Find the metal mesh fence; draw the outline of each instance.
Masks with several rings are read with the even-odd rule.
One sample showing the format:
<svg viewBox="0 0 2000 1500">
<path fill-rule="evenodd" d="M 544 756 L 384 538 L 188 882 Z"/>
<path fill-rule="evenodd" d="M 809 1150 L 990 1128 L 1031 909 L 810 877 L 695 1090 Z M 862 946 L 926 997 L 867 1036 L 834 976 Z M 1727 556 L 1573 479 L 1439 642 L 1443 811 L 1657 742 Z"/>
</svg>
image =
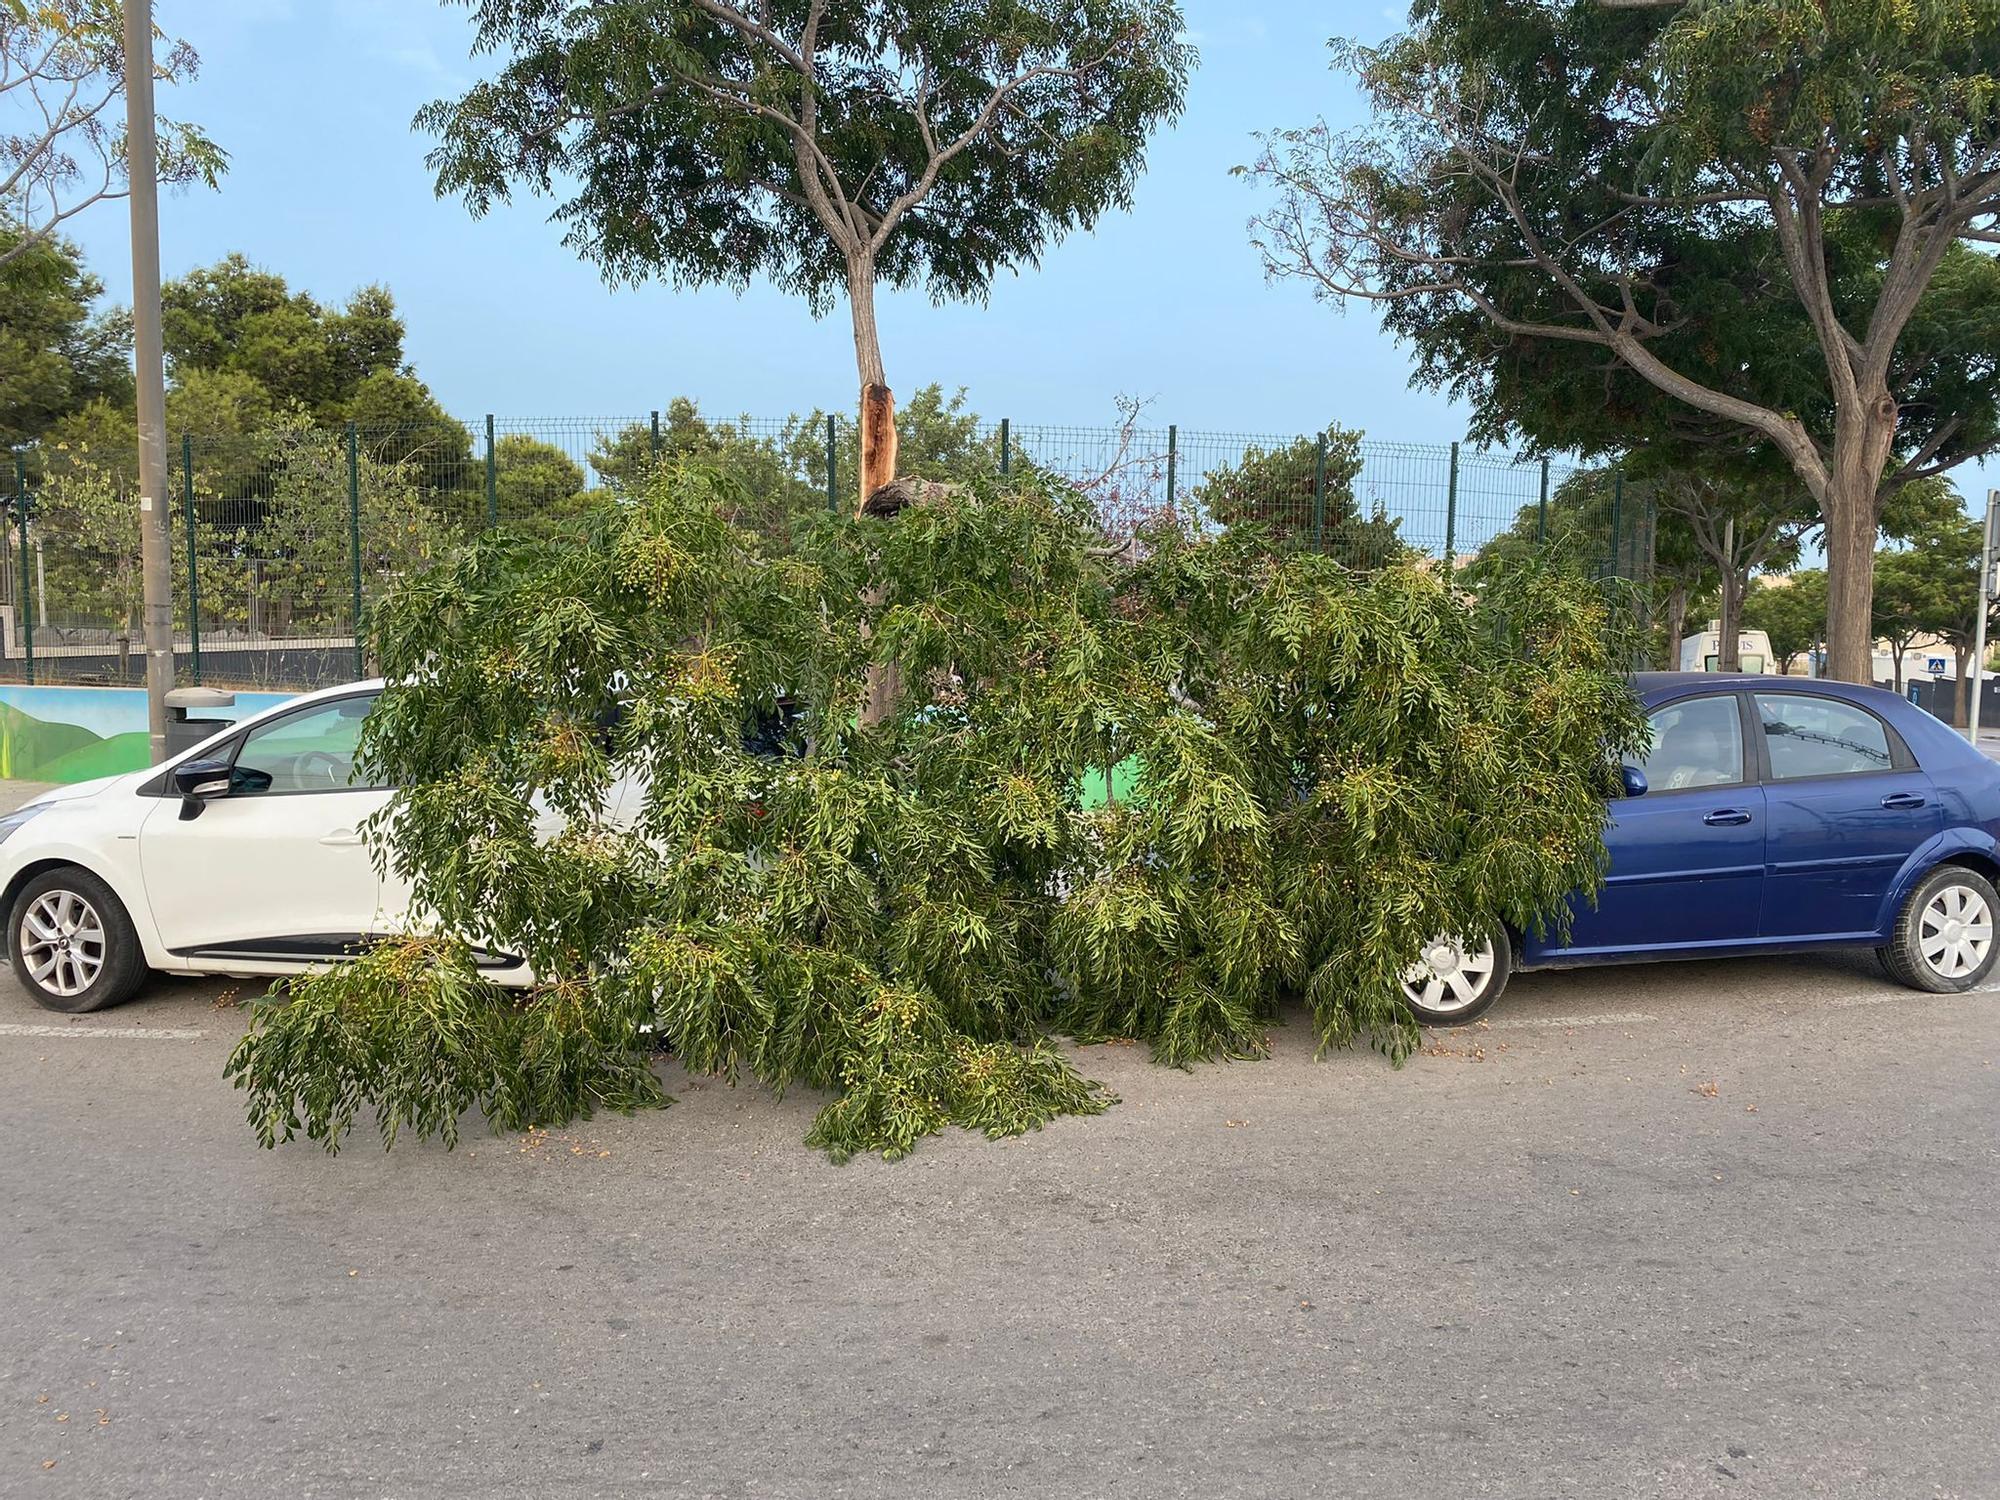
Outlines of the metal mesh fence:
<svg viewBox="0 0 2000 1500">
<path fill-rule="evenodd" d="M 184 436 L 170 443 L 168 495 L 174 546 L 176 662 L 179 679 L 244 688 L 304 689 L 365 673 L 365 611 L 389 584 L 485 528 L 550 529 L 607 494 L 627 493 L 659 461 L 698 458 L 728 474 L 741 498 L 739 520 L 780 537 L 804 515 L 855 509 L 859 448 L 853 420 L 820 412 L 783 420 L 705 417 L 681 402 L 639 418 L 444 421 L 420 427 L 280 425 L 245 437 Z M 1480 568 L 1546 545 L 1578 546 L 1576 525 L 1554 536 L 1548 502 L 1578 471 L 1445 444 L 1377 442 L 1337 429 L 1305 436 L 979 422 L 949 414 L 903 424 L 899 471 L 928 479 L 1043 472 L 1075 485 L 1094 502 L 1107 533 L 1121 538 L 1169 510 L 1204 527 L 1256 522 L 1290 544 L 1324 551 L 1357 568 L 1420 554 L 1476 582 Z M 20 450 L 0 475 L 6 525 L 0 529 L 0 680 L 128 685 L 142 682 L 137 467 L 132 451 L 40 448 Z M 1602 573 L 1641 579 L 1650 570 L 1651 522 L 1639 504 L 1620 508 L 1621 484 L 1596 509 L 1583 544 Z"/>
</svg>

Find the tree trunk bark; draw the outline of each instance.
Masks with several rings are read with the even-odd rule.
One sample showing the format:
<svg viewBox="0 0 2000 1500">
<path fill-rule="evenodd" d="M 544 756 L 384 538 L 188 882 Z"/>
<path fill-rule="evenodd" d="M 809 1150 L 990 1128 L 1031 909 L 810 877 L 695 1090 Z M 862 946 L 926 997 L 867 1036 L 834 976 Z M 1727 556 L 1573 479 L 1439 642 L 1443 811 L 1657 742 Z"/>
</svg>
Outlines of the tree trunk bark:
<svg viewBox="0 0 2000 1500">
<path fill-rule="evenodd" d="M 1825 520 L 1828 586 L 1827 654 L 1823 675 L 1836 680 L 1867 684 L 1873 681 L 1873 634 L 1871 626 L 1874 558 L 1879 515 L 1878 492 L 1894 438 L 1899 410 L 1887 391 L 1879 391 L 1861 409 L 1837 412 L 1834 450 L 1821 507 Z M 1894 672 L 1900 684 L 1900 656 Z"/>
<path fill-rule="evenodd" d="M 877 383 L 863 387 L 860 428 L 860 472 L 857 514 L 861 513 L 873 497 L 896 479 L 898 445 L 892 391 L 885 385 Z"/>
<path fill-rule="evenodd" d="M 1681 649 L 1684 636 L 1688 604 L 1688 590 L 1684 584 L 1674 588 L 1669 594 L 1667 612 L 1667 659 L 1665 665 L 1667 670 L 1679 670 L 1681 663 Z"/>
<path fill-rule="evenodd" d="M 897 440 L 892 392 L 887 384 L 876 319 L 875 300 L 875 268 L 871 260 L 859 259 L 849 264 L 848 284 L 861 396 L 859 436 L 859 480 L 855 514 L 859 515 L 875 492 L 896 478 Z"/>
<path fill-rule="evenodd" d="M 1720 616 L 1718 624 L 1718 672 L 1737 673 L 1741 671 L 1740 644 L 1740 617 L 1744 585 L 1743 578 L 1732 557 L 1724 561 L 1721 571 L 1720 598 Z"/>
<path fill-rule="evenodd" d="M 860 519 L 874 494 L 896 478 L 897 441 L 892 394 L 887 384 L 875 314 L 875 267 L 866 257 L 851 260 L 848 269 L 850 302 L 861 395 L 858 441 L 858 480 L 855 516 Z M 901 688 L 900 671 L 895 663 L 872 664 L 866 669 L 864 695 L 858 719 L 866 727 L 877 726 L 892 717 Z M 863 592 L 863 603 L 870 609 L 879 608 L 888 596 L 881 580 Z"/>
<path fill-rule="evenodd" d="M 1953 694 L 1954 710 L 1953 725 L 1963 728 L 1969 726 L 1970 696 L 1970 683 L 1968 673 L 1972 649 L 1968 643 L 1958 643 L 1953 646 L 1956 675 Z"/>
</svg>

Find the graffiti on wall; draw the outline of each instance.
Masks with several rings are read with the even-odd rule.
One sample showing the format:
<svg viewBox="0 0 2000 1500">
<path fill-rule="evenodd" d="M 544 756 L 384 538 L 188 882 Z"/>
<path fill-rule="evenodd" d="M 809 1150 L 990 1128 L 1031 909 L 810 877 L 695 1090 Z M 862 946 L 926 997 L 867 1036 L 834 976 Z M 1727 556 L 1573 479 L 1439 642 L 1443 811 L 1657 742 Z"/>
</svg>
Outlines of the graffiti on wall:
<svg viewBox="0 0 2000 1500">
<path fill-rule="evenodd" d="M 33 687 L 0 684 L 0 778 L 71 784 L 142 769 L 150 763 L 146 693 L 139 689 L 67 687 Z M 290 695 L 271 693 L 238 693 L 233 707 L 202 711 L 201 718 L 241 719 L 283 702 Z"/>
</svg>

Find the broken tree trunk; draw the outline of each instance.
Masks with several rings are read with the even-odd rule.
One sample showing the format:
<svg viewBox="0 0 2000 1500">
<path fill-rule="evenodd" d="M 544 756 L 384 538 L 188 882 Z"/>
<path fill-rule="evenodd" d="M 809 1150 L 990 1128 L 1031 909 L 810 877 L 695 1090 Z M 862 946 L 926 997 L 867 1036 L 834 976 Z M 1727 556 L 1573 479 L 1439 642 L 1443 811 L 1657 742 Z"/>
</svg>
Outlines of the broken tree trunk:
<svg viewBox="0 0 2000 1500">
<path fill-rule="evenodd" d="M 870 501 L 877 491 L 895 481 L 898 444 L 895 423 L 893 394 L 886 385 L 871 383 L 864 387 L 862 395 L 857 516 L 867 513 Z"/>
</svg>

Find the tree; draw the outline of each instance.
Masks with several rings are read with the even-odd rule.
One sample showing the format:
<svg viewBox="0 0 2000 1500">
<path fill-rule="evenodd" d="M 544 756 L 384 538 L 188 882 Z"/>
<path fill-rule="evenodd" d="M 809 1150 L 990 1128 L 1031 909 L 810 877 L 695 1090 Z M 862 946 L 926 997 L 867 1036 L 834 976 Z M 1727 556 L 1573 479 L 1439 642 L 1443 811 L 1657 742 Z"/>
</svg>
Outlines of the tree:
<svg viewBox="0 0 2000 1500">
<path fill-rule="evenodd" d="M 0 446 L 11 448 L 35 441 L 96 399 L 130 403 L 133 379 L 128 357 L 129 329 L 122 314 L 98 314 L 93 309 L 104 288 L 83 266 L 76 248 L 57 238 L 21 244 L 21 235 L 0 230 Z"/>
<path fill-rule="evenodd" d="M 1370 1040 L 1400 1058 L 1416 1043 L 1399 980 L 1424 940 L 1475 913 L 1533 928 L 1565 922 L 1571 892 L 1601 878 L 1606 778 L 1644 730 L 1596 589 L 1563 574 L 1525 574 L 1477 602 L 1416 565 L 1361 574 L 1254 532 L 1160 526 L 1134 554 L 1107 548 L 1088 501 L 1041 478 L 937 487 L 885 528 L 824 517 L 781 552 L 730 521 L 729 482 L 678 462 L 550 540 L 501 529 L 395 590 L 377 612 L 374 642 L 388 683 L 362 734 L 366 774 L 402 789 L 371 834 L 434 928 L 292 985 L 283 1002 L 259 1007 L 228 1068 L 266 1145 L 300 1132 L 333 1148 L 369 1104 L 389 1141 L 401 1130 L 453 1140 L 468 1107 L 505 1128 L 663 1102 L 645 1038 L 654 1036 L 691 1071 L 829 1091 L 809 1139 L 833 1154 L 903 1154 L 948 1124 L 1004 1136 L 1111 1102 L 1047 1042 L 1051 1034 L 1148 1039 L 1163 1064 L 1262 1054 L 1280 996 L 1303 993 L 1324 1044 Z M 538 979 L 526 996 L 495 991 L 472 964 L 474 941 L 524 955 Z M 1083 776 L 1132 756 L 1147 768 L 1134 796 L 1086 808 Z M 868 665 L 900 664 L 907 690 L 878 722 L 859 716 Z M 620 767 L 644 770 L 631 828 L 601 814 Z M 785 703 L 794 713 L 779 754 L 743 730 Z M 869 586 L 892 575 L 907 585 L 895 598 Z"/>
<path fill-rule="evenodd" d="M 1873 633 L 1890 647 L 1892 685 L 1899 694 L 1904 686 L 1904 657 L 1918 640 L 1942 638 L 1955 612 L 1945 583 L 1927 555 L 1911 548 L 1884 551 L 1877 563 L 1878 586 L 1872 614 Z"/>
<path fill-rule="evenodd" d="M 429 159 L 440 195 L 460 194 L 476 216 L 519 186 L 566 195 L 557 212 L 570 244 L 614 281 L 742 285 L 762 274 L 823 313 L 841 291 L 849 300 L 863 404 L 860 503 L 896 475 L 896 429 L 875 315 L 876 285 L 923 286 L 938 300 L 983 296 L 999 269 L 1034 263 L 1049 245 L 1130 200 L 1150 131 L 1179 113 L 1193 56 L 1174 0 L 786 0 L 753 6 L 724 0 L 615 0 L 580 8 L 565 0 L 479 0 L 474 50 L 508 57 L 495 77 L 420 111 L 416 123 L 441 141 Z"/>
<path fill-rule="evenodd" d="M 1784 474 L 1725 472 L 1712 465 L 1673 469 L 1646 483 L 1643 491 L 1660 512 L 1676 519 L 1719 580 L 1718 671 L 1740 671 L 1741 609 L 1755 573 L 1763 568 L 1789 566 L 1819 519 L 1808 495 Z"/>
<path fill-rule="evenodd" d="M 413 461 L 383 462 L 356 446 L 352 467 L 343 433 L 324 429 L 296 412 L 260 433 L 269 488 L 255 525 L 244 527 L 237 547 L 254 564 L 261 618 L 245 623 L 270 635 L 351 634 L 360 629 L 353 617 L 353 590 L 358 566 L 365 598 L 377 595 L 407 573 L 424 569 L 447 553 L 458 538 L 424 493 Z M 352 542 L 357 530 L 363 546 L 358 565 Z"/>
<path fill-rule="evenodd" d="M 800 522 L 825 511 L 824 439 L 814 451 L 811 433 L 824 430 L 824 420 L 792 418 L 778 430 L 757 431 L 752 419 L 712 420 L 702 416 L 694 400 L 681 396 L 672 400 L 656 436 L 649 424 L 631 424 L 613 437 L 601 434 L 589 461 L 615 494 L 638 494 L 658 464 L 695 462 L 729 478 L 737 507 L 730 518 L 778 544 L 790 538 Z"/>
<path fill-rule="evenodd" d="M 192 371 L 232 372 L 256 379 L 275 407 L 295 403 L 329 426 L 348 420 L 427 420 L 436 409 L 428 391 L 408 373 L 403 346 L 405 327 L 389 291 L 377 284 L 361 288 L 340 308 L 327 307 L 308 294 L 291 290 L 283 277 L 255 267 L 242 254 L 235 254 L 167 283 L 163 290 L 163 325 L 167 353 L 176 383 Z"/>
<path fill-rule="evenodd" d="M 1877 612 L 1878 626 L 1894 627 L 1902 645 L 1929 634 L 1952 648 L 1958 685 L 1954 709 L 1955 722 L 1964 723 L 1970 707 L 1970 666 L 1976 645 L 1980 594 L 1979 566 L 1983 545 L 1983 523 L 1967 513 L 1963 497 L 1943 479 L 1905 489 L 1885 514 L 1884 532 L 1905 545 L 1883 553 L 1877 565 L 1886 581 L 1887 601 Z M 1900 650 L 1896 666 L 1900 686 Z M 1879 632 L 1890 637 L 1890 627 Z"/>
<path fill-rule="evenodd" d="M 115 0 L 0 0 L 0 103 L 13 119 L 0 135 L 0 268 L 54 239 L 65 222 L 95 203 L 127 197 L 125 161 L 123 7 Z M 226 165 L 226 155 L 199 127 L 162 118 L 156 121 L 159 181 L 172 186 L 201 182 L 213 189 Z M 167 37 L 155 27 L 155 81 L 169 85 L 194 79 L 200 63 L 190 44 Z"/>
<path fill-rule="evenodd" d="M 1377 112 L 1374 127 L 1342 136 L 1323 126 L 1271 136 L 1257 169 L 1279 192 L 1257 235 L 1272 272 L 1309 278 L 1325 296 L 1382 302 L 1388 326 L 1418 346 L 1422 380 L 1467 383 L 1496 398 L 1485 414 L 1553 448 L 1601 431 L 1620 406 L 1642 407 L 1641 429 L 1681 428 L 1788 463 L 1824 516 L 1829 582 L 1829 674 L 1859 681 L 1870 673 L 1869 599 L 1877 518 L 1893 488 L 2000 446 L 1994 407 L 1997 267 L 1965 246 L 2000 236 L 2000 121 L 1990 80 L 2000 46 L 2000 18 L 1988 7 L 1868 0 L 1826 7 L 1802 0 L 1586 0 L 1546 5 L 1427 0 L 1409 35 L 1378 49 L 1342 49 Z M 1525 398 L 1504 378 L 1514 362 L 1552 364 L 1551 399 Z"/>
<path fill-rule="evenodd" d="M 277 413 L 277 403 L 262 382 L 241 370 L 189 368 L 179 372 L 167 394 L 167 429 L 170 435 L 197 435 L 208 440 L 245 437 L 269 425 Z"/>
<path fill-rule="evenodd" d="M 1221 465 L 1207 474 L 1194 488 L 1191 496 L 1210 518 L 1221 524 L 1253 523 L 1264 527 L 1274 538 L 1292 545 L 1312 547 L 1355 567 L 1380 566 L 1407 554 L 1395 521 L 1381 511 L 1363 518 L 1352 488 L 1362 469 L 1361 432 L 1330 425 L 1322 435 L 1301 438 L 1273 451 L 1249 445 L 1237 463 Z"/>
<path fill-rule="evenodd" d="M 141 633 L 141 539 L 135 520 L 136 468 L 129 417 L 112 425 L 110 446 L 95 447 L 87 436 L 46 447 L 40 454 L 30 510 L 29 543 L 40 556 L 40 600 L 55 624 L 138 638 Z M 205 619 L 230 608 L 242 595 L 241 533 L 206 508 L 198 521 L 197 556 Z M 188 541 L 185 526 L 176 526 L 172 537 L 174 578 L 186 578 Z M 185 629 L 188 599 L 177 589 L 177 624 Z M 111 411 L 101 403 L 91 411 Z"/>
<path fill-rule="evenodd" d="M 474 475 L 470 434 L 440 406 L 405 360 L 405 326 L 387 288 L 365 285 L 337 309 L 290 288 L 283 276 L 257 268 L 239 253 L 167 283 L 163 290 L 163 326 L 172 382 L 169 398 L 170 428 L 203 436 L 240 430 L 196 425 L 198 418 L 233 423 L 249 419 L 260 400 L 266 414 L 300 410 L 328 429 L 355 422 L 375 462 L 391 465 L 414 464 L 414 476 L 444 513 L 464 512 Z M 207 409 L 185 392 L 209 394 Z M 214 403 L 218 396 L 236 407 L 237 415 Z M 172 426 L 176 416 L 186 416 L 188 426 Z"/>
<path fill-rule="evenodd" d="M 790 536 L 800 523 L 827 511 L 829 481 L 828 414 L 820 410 L 789 416 L 777 430 L 758 430 L 753 419 L 713 420 L 702 416 L 694 400 L 678 396 L 670 404 L 657 431 L 657 461 L 693 460 L 728 476 L 741 492 L 746 509 L 735 519 L 775 541 Z M 898 415 L 899 467 L 906 476 L 928 481 L 963 480 L 999 473 L 999 438 L 970 407 L 964 389 L 949 395 L 936 383 L 918 389 Z M 590 465 L 615 493 L 636 492 L 656 462 L 652 425 L 634 422 L 614 434 L 599 434 Z M 853 422 L 837 423 L 831 456 L 834 491 L 852 494 L 859 471 L 859 435 Z M 1034 467 L 1028 455 L 1017 453 L 1013 464 L 1024 475 Z"/>
<path fill-rule="evenodd" d="M 905 476 L 932 481 L 963 481 L 979 476 L 998 475 L 1000 464 L 1000 439 L 970 406 L 964 387 L 948 395 L 940 384 L 934 382 L 916 390 L 896 416 L 898 471 Z M 827 414 L 818 410 L 788 420 L 783 446 L 796 471 L 817 484 L 824 504 Z M 861 472 L 861 448 L 866 434 L 851 421 L 836 424 L 834 470 L 840 492 L 855 492 Z M 1017 453 L 1013 460 L 1026 471 L 1033 463 L 1029 456 Z"/>
<path fill-rule="evenodd" d="M 1770 641 L 1775 668 L 1781 675 L 1789 675 L 1796 660 L 1811 653 L 1822 639 L 1825 623 L 1825 572 L 1819 569 L 1797 570 L 1787 575 L 1768 575 L 1750 589 L 1743 602 L 1742 618 L 1745 628 L 1762 631 Z"/>
<path fill-rule="evenodd" d="M 582 467 L 555 446 L 522 434 L 508 434 L 497 439 L 494 456 L 496 508 L 502 522 L 543 527 L 586 504 L 587 481 Z"/>
<path fill-rule="evenodd" d="M 1545 508 L 1539 501 L 1521 507 L 1512 525 L 1488 541 L 1467 563 L 1460 578 L 1475 588 L 1524 568 L 1533 569 L 1553 555 L 1602 576 L 1619 576 L 1640 587 L 1645 619 L 1656 621 L 1641 649 L 1670 671 L 1679 667 L 1681 642 L 1691 610 L 1706 616 L 1706 598 L 1717 589 L 1716 567 L 1672 509 L 1645 515 L 1650 492 L 1643 483 L 1625 483 L 1620 464 L 1574 470 L 1556 483 Z"/>
<path fill-rule="evenodd" d="M 423 382 L 407 370 L 382 367 L 362 378 L 339 412 L 360 429 L 374 457 L 381 463 L 410 465 L 417 480 L 443 510 L 456 511 L 464 508 L 463 496 L 474 488 L 477 478 L 471 437 L 464 425 L 447 414 Z"/>
</svg>

